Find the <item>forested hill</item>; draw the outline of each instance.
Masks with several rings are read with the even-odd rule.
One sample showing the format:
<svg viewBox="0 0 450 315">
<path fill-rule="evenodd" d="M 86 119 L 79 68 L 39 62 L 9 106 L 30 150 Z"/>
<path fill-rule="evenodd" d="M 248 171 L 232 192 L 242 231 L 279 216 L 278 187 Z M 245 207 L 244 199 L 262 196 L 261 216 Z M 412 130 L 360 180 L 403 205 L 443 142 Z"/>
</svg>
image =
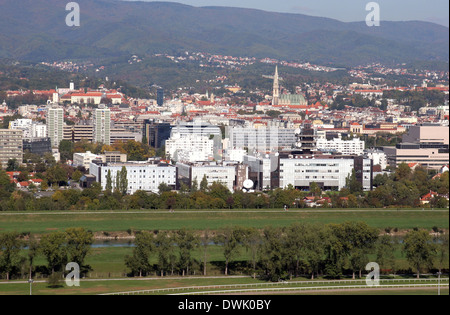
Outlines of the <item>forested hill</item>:
<svg viewBox="0 0 450 315">
<path fill-rule="evenodd" d="M 392 22 L 382 21 L 380 27 L 367 27 L 365 23 L 346 23 L 331 19 L 295 14 L 276 13 L 250 9 L 219 7 L 194 7 L 175 3 L 104 0 L 79 0 L 81 27 L 68 27 L 64 21 L 69 13 L 66 9 L 67 1 L 53 0 L 0 0 L 0 57 L 39 62 L 71 59 L 106 58 L 132 54 L 147 55 L 157 53 L 173 53 L 185 50 L 240 56 L 269 57 L 311 62 L 321 64 L 335 64 L 348 66 L 373 62 L 391 63 L 436 60 L 448 61 L 449 47 L 449 31 L 447 27 L 431 23 L 414 21 L 406 22 Z M 366 13 L 362 7 L 362 21 Z"/>
</svg>

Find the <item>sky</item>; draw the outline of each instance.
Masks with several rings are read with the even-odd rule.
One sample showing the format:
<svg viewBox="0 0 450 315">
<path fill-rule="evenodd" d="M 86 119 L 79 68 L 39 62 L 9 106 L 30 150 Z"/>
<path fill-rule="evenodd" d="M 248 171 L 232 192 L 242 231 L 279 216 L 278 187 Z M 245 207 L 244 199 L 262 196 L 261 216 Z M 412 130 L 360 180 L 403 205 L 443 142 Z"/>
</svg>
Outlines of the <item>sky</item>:
<svg viewBox="0 0 450 315">
<path fill-rule="evenodd" d="M 162 0 L 160 1 L 176 2 L 198 7 L 205 6 L 221 6 L 251 8 L 274 12 L 295 13 L 332 18 L 345 22 L 364 21 L 369 13 L 366 9 L 366 4 L 373 1 L 373 0 L 173 0 Z M 374 0 L 380 7 L 380 13 L 381 21 L 405 21 L 416 20 L 432 22 L 449 27 L 449 0 Z M 152 1 L 150 0 L 139 0 L 142 1 Z"/>
</svg>

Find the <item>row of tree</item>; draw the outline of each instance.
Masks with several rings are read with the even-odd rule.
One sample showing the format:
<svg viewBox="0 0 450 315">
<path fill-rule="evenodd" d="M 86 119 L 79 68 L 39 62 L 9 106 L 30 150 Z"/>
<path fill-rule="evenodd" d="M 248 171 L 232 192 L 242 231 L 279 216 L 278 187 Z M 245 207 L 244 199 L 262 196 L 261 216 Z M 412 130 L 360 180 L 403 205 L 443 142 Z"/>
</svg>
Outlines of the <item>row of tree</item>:
<svg viewBox="0 0 450 315">
<path fill-rule="evenodd" d="M 31 279 L 34 272 L 39 271 L 44 274 L 50 275 L 63 272 L 65 265 L 69 262 L 75 262 L 80 266 L 80 270 L 85 272 L 91 269 L 89 265 L 85 265 L 85 260 L 90 251 L 94 239 L 93 233 L 82 228 L 69 228 L 63 232 L 56 232 L 43 235 L 38 240 L 36 236 L 20 234 L 15 232 L 7 232 L 0 234 L 0 274 L 4 275 L 8 281 L 12 275 L 26 274 L 25 270 L 28 270 L 28 275 Z M 44 256 L 47 262 L 47 266 L 35 266 L 35 259 L 40 255 Z M 28 250 L 24 251 L 25 247 Z"/>
<path fill-rule="evenodd" d="M 428 231 L 415 229 L 406 235 L 401 248 L 393 237 L 387 234 L 381 236 L 378 230 L 360 222 L 347 222 L 340 224 L 318 225 L 294 223 L 286 227 L 268 227 L 261 230 L 253 228 L 231 227 L 216 232 L 204 231 L 198 235 L 184 229 L 179 231 L 162 231 L 156 234 L 152 232 L 141 232 L 136 235 L 135 244 L 132 255 L 126 257 L 126 265 L 134 276 L 144 276 L 155 271 L 162 276 L 177 273 L 184 275 L 190 274 L 195 266 L 207 276 L 208 256 L 208 245 L 220 245 L 223 256 L 223 267 L 225 275 L 230 274 L 230 265 L 237 266 L 236 259 L 245 251 L 250 260 L 238 262 L 242 269 L 255 277 L 257 275 L 268 280 L 291 279 L 300 275 L 309 274 L 313 280 L 318 274 L 331 278 L 339 278 L 349 271 L 355 280 L 356 272 L 360 275 L 370 261 L 376 261 L 384 271 L 395 273 L 398 261 L 395 256 L 395 250 L 401 249 L 412 267 L 417 273 L 417 278 L 425 269 L 429 270 L 436 267 L 441 271 L 448 257 L 448 234 L 441 234 L 438 241 L 430 235 Z M 202 253 L 199 260 L 194 258 L 192 252 L 197 249 Z"/>
<path fill-rule="evenodd" d="M 361 222 L 347 222 L 339 224 L 318 225 L 312 224 L 294 223 L 285 227 L 267 227 L 261 230 L 253 228 L 231 227 L 215 231 L 208 230 L 197 232 L 184 229 L 169 231 L 140 231 L 135 233 L 134 245 L 131 255 L 124 256 L 124 263 L 130 272 L 130 276 L 144 276 L 157 272 L 160 276 L 175 275 L 190 275 L 199 270 L 205 277 L 212 262 L 220 265 L 225 275 L 237 270 L 271 281 L 282 279 L 290 279 L 302 275 L 309 275 L 313 279 L 319 275 L 334 279 L 341 278 L 350 272 L 355 280 L 357 274 L 361 277 L 366 265 L 373 261 L 378 263 L 382 272 L 395 273 L 398 267 L 398 260 L 394 254 L 400 249 L 418 278 L 421 272 L 439 269 L 448 268 L 448 233 L 438 233 L 434 236 L 425 230 L 414 229 L 408 232 L 400 246 L 395 238 Z M 63 272 L 67 262 L 76 262 L 80 267 L 82 274 L 92 269 L 85 262 L 93 241 L 92 233 L 81 228 L 71 228 L 63 232 L 56 232 L 42 235 L 39 240 L 30 235 L 25 241 L 24 235 L 10 232 L 0 234 L 0 274 L 9 280 L 11 276 L 28 274 L 30 278 L 38 271 L 49 276 Z M 219 246 L 223 257 L 220 262 L 209 261 L 211 245 Z M 35 260 L 38 255 L 45 256 L 47 266 L 35 266 Z"/>
</svg>

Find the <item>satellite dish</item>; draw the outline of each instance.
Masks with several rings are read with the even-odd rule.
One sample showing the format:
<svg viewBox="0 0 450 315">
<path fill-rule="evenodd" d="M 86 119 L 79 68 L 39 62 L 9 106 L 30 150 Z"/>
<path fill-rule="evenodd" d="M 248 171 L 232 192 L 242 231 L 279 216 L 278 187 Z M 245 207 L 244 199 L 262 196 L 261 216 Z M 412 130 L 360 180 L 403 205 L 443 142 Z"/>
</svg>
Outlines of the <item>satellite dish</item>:
<svg viewBox="0 0 450 315">
<path fill-rule="evenodd" d="M 245 180 L 243 184 L 244 188 L 249 189 L 253 188 L 254 184 L 252 180 L 248 179 L 246 180 Z"/>
</svg>

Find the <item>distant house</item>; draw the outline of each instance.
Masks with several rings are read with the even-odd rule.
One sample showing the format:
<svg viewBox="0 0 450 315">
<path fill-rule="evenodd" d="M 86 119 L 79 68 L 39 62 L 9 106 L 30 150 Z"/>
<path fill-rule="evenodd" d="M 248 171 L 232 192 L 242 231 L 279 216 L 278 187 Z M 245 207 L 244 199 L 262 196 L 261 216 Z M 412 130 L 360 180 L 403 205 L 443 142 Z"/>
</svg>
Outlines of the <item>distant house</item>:
<svg viewBox="0 0 450 315">
<path fill-rule="evenodd" d="M 432 199 L 438 196 L 438 193 L 430 190 L 430 192 L 423 196 L 422 196 L 420 200 L 422 205 L 429 204 Z"/>
</svg>

